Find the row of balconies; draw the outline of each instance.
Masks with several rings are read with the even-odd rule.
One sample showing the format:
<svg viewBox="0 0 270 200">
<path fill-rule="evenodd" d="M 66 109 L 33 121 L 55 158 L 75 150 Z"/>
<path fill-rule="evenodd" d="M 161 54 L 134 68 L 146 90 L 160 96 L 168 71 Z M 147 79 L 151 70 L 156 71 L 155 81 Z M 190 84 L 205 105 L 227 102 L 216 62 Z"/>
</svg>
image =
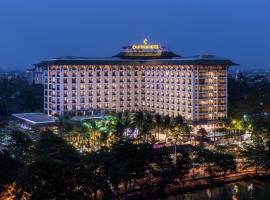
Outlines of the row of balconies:
<svg viewBox="0 0 270 200">
<path fill-rule="evenodd" d="M 182 91 L 181 88 L 173 88 L 173 86 L 170 90 L 170 88 L 167 88 L 167 90 L 181 92 L 191 92 L 191 90 L 190 88 L 186 90 L 185 88 L 182 88 Z M 104 87 L 101 87 L 99 84 L 98 86 L 97 84 L 96 89 L 104 89 L 106 90 L 111 89 L 116 90 L 117 88 L 116 86 L 112 85 L 111 87 L 108 85 L 104 85 Z M 124 90 L 125 88 L 129 89 L 132 89 L 132 85 L 128 85 L 125 87 L 123 86 L 125 85 L 121 85 L 120 84 L 119 89 Z M 153 85 L 152 87 L 147 86 L 146 89 L 160 90 L 164 90 L 165 88 L 163 87 L 159 88 L 159 87 L 155 89 Z M 52 85 L 49 85 L 49 89 L 54 90 L 60 90 L 60 85 L 57 85 L 57 88 L 52 87 Z M 143 89 L 146 87 L 139 87 L 138 85 L 134 85 L 134 89 L 139 89 L 137 88 Z M 91 85 L 89 85 L 88 88 L 88 90 L 92 90 L 95 88 Z M 76 89 L 78 88 L 74 85 L 72 85 L 71 89 L 74 90 L 78 90 Z M 82 86 L 81 87 L 77 89 L 79 90 L 85 90 L 85 88 L 86 87 Z M 64 91 L 68 90 L 68 88 L 69 87 L 65 86 L 63 88 Z M 46 84 L 45 89 L 48 89 L 48 87 Z M 221 90 L 220 88 L 219 91 L 225 91 L 225 89 Z M 203 92 L 210 92 L 208 91 L 200 91 Z M 198 90 L 195 90 L 195 92 L 198 92 Z M 157 90 L 156 92 L 158 92 Z"/>
<path fill-rule="evenodd" d="M 184 95 L 176 94 L 178 95 L 171 94 L 167 94 L 165 95 L 164 93 L 153 95 L 155 94 L 146 93 L 147 96 L 150 96 L 150 94 L 152 98 L 159 97 L 165 97 L 163 96 L 170 98 L 170 97 L 172 98 L 176 97 L 178 98 L 187 99 L 185 98 L 191 99 L 191 94 L 187 95 L 188 96 Z M 120 95 L 124 95 L 131 96 L 132 94 L 130 91 L 127 91 L 127 93 L 125 93 L 122 91 L 121 90 L 118 94 L 116 91 L 113 91 L 111 92 L 112 96 Z M 80 96 L 84 96 L 86 95 L 90 96 L 94 96 L 94 92 L 92 91 L 88 92 L 88 94 L 87 95 L 84 91 L 80 91 Z M 103 96 L 108 96 L 111 94 L 107 91 L 103 93 L 99 92 L 95 92 L 96 96 L 100 96 L 105 95 Z M 55 97 L 54 96 L 60 97 L 60 93 L 55 94 L 50 91 L 49 93 L 47 92 L 45 92 L 45 95 L 51 96 Z M 140 92 L 136 91 L 133 93 L 133 95 L 137 95 L 141 94 L 142 96 L 145 95 L 145 92 L 138 93 Z M 77 96 L 77 92 L 72 91 L 71 96 L 75 97 Z M 68 93 L 64 91 L 63 95 L 64 97 L 68 97 Z M 206 97 L 204 98 L 209 98 L 207 97 Z"/>
<path fill-rule="evenodd" d="M 207 107 L 211 106 L 215 107 L 222 106 L 226 105 L 225 101 L 224 103 L 220 103 L 216 102 L 218 103 L 214 103 L 202 104 L 195 104 L 196 108 L 197 106 L 202 107 Z"/>
<path fill-rule="evenodd" d="M 148 83 L 159 83 L 176 84 L 191 84 L 191 79 L 188 79 L 187 81 L 184 79 L 183 79 L 176 81 L 172 80 L 174 79 L 166 80 L 149 80 L 145 81 L 145 78 L 140 79 L 142 80 L 135 79 L 133 80 L 129 79 L 125 79 L 123 78 L 118 80 L 120 81 L 118 82 L 123 83 L 125 82 L 130 83 L 132 82 L 137 83 L 141 82 L 143 83 L 147 82 Z M 82 83 L 86 83 L 86 80 L 81 78 L 80 79 L 74 78 L 71 79 L 72 83 L 76 83 L 78 82 Z M 96 79 L 96 83 L 100 83 L 105 82 L 103 83 L 108 83 L 110 82 L 109 79 L 98 79 L 100 78 Z M 60 83 L 60 79 L 58 77 L 55 82 L 51 80 L 45 79 L 45 83 Z M 68 79 L 66 78 L 64 78 L 63 81 L 63 83 L 68 83 Z M 94 83 L 93 79 L 88 79 L 88 83 Z M 117 80 L 115 79 L 111 79 L 112 84 L 113 83 L 117 83 Z"/>
<path fill-rule="evenodd" d="M 109 70 L 113 72 L 125 73 L 131 75 L 133 73 L 137 75 L 139 73 L 145 73 L 149 75 L 152 75 L 156 73 L 161 73 L 165 75 L 169 75 L 172 72 L 179 74 L 187 75 L 191 75 L 191 73 L 189 70 L 192 68 L 180 68 L 184 66 L 175 66 L 179 68 L 172 70 L 165 67 L 169 67 L 167 66 L 156 66 L 159 68 L 147 68 L 147 66 L 143 66 L 143 68 L 141 68 L 137 66 L 116 66 L 108 65 L 107 67 L 111 68 L 110 69 L 106 68 L 107 69 L 100 67 L 102 66 L 90 66 L 92 67 L 86 66 L 81 66 L 83 67 L 75 66 L 70 66 L 72 67 L 64 66 L 59 67 L 51 66 L 50 66 L 49 70 L 45 69 L 44 71 L 48 73 L 53 73 L 68 72 L 81 73 L 81 72 L 85 73 L 89 72 L 90 73 L 95 72 L 104 73 L 109 73 Z M 222 68 L 217 68 L 210 72 L 211 73 L 217 75 L 222 75 L 226 74 L 226 69 Z M 195 71 L 196 73 L 209 75 L 209 70 L 204 68 L 203 69 L 199 69 L 199 72 Z"/>
<path fill-rule="evenodd" d="M 187 91 L 185 90 L 191 91 L 191 86 L 188 86 L 187 90 L 185 87 L 180 87 L 180 85 L 175 86 L 170 84 L 165 85 L 161 85 L 157 84 L 158 85 L 148 84 L 134 84 L 134 87 L 137 88 L 144 88 L 161 89 L 176 90 L 180 91 L 182 88 L 182 91 Z M 96 87 L 99 88 L 106 87 L 104 88 L 109 89 L 110 87 L 110 85 L 108 84 L 100 85 L 102 84 L 97 84 Z M 128 85 L 122 84 L 120 84 L 119 87 L 122 88 L 126 87 L 131 88 L 132 86 L 132 84 L 126 84 Z M 45 85 L 45 89 L 54 87 L 54 84 L 48 84 L 50 85 Z M 72 82 L 72 87 L 75 88 L 76 88 L 76 82 Z M 67 85 L 65 84 L 68 84 L 65 80 L 64 85 L 64 89 L 67 89 Z M 113 83 L 111 87 L 114 89 L 116 89 L 116 82 L 114 85 Z M 93 85 L 88 85 L 89 89 L 92 89 L 93 87 Z M 60 83 L 57 84 L 58 89 L 60 89 Z M 81 86 L 84 87 L 85 87 L 85 85 Z M 81 85 L 83 84 L 81 81 Z"/>
<path fill-rule="evenodd" d="M 170 102 L 168 101 L 165 102 L 161 101 L 156 101 L 152 100 L 154 101 L 148 101 L 146 102 L 151 102 L 156 104 L 157 103 L 162 103 L 168 106 L 172 105 L 176 105 L 174 103 L 176 102 L 172 101 Z M 97 102 L 110 102 L 110 99 L 106 98 L 105 97 L 103 101 L 101 98 L 97 98 L 96 101 Z M 120 98 L 119 100 L 120 104 L 122 102 L 132 102 L 132 99 L 128 99 Z M 180 102 L 177 102 L 177 105 L 180 105 L 184 107 L 186 106 L 191 107 L 191 103 L 186 104 L 184 103 L 180 104 Z M 53 100 L 51 101 L 45 101 L 47 102 L 56 103 L 60 103 L 60 100 L 57 101 Z M 85 99 L 82 98 L 78 101 L 81 103 L 85 103 Z M 92 99 L 89 99 L 88 102 L 91 103 L 96 102 Z M 77 101 L 76 99 L 72 99 L 71 101 L 72 103 L 76 103 Z M 69 102 L 66 100 L 64 100 L 63 103 L 66 104 Z M 139 100 L 137 99 L 133 101 L 135 102 L 134 103 L 138 102 Z M 113 100 L 115 101 L 111 101 L 116 103 L 117 101 L 118 100 Z M 224 111 L 224 109 L 220 109 L 220 111 Z"/>
<path fill-rule="evenodd" d="M 191 110 L 186 112 L 187 111 L 183 110 L 182 111 L 178 108 L 176 109 L 170 108 L 166 108 L 151 106 L 142 106 L 143 109 L 158 112 L 161 114 L 165 114 L 167 115 L 172 114 L 176 114 L 181 112 L 181 114 L 186 113 L 188 116 L 189 119 L 191 116 Z M 118 106 L 114 105 L 109 106 L 109 104 L 105 104 L 103 105 L 97 104 L 95 107 L 95 108 L 100 109 L 104 108 L 107 109 L 111 108 L 112 109 L 117 109 L 117 108 L 123 111 L 126 110 L 137 110 L 135 109 L 139 107 L 138 103 L 133 106 L 130 104 L 126 104 L 128 105 L 121 104 L 117 107 Z M 45 107 L 45 112 L 49 113 L 53 113 L 50 111 L 60 111 L 60 105 L 55 106 L 57 107 L 51 107 L 49 108 Z M 71 109 L 74 110 L 80 109 L 82 110 L 88 107 L 84 106 L 86 105 L 77 106 L 73 104 L 72 106 L 71 104 Z M 68 110 L 68 106 L 64 104 L 63 108 L 64 110 Z M 93 108 L 93 105 L 89 105 L 89 108 Z"/>
</svg>

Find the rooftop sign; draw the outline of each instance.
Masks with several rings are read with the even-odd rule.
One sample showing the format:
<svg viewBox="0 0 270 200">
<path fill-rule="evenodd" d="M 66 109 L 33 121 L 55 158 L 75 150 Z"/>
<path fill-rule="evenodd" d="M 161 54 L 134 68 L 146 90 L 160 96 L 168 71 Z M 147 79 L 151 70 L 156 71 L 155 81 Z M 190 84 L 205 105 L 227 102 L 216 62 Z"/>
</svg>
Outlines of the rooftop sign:
<svg viewBox="0 0 270 200">
<path fill-rule="evenodd" d="M 143 44 L 135 44 L 131 46 L 131 49 L 134 50 L 162 50 L 162 47 L 160 45 L 156 44 L 148 44 L 148 40 L 146 39 L 144 39 L 143 42 Z"/>
</svg>

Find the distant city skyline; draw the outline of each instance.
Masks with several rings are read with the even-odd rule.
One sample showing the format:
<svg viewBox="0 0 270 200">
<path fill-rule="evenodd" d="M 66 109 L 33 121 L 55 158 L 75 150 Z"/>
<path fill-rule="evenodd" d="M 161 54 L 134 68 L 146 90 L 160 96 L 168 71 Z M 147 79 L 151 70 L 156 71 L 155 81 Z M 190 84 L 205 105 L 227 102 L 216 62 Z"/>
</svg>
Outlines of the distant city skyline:
<svg viewBox="0 0 270 200">
<path fill-rule="evenodd" d="M 41 60 L 63 56 L 84 56 L 88 57 L 105 56 L 113 56 L 125 45 L 142 42 L 143 38 L 148 38 L 149 43 L 155 43 L 162 44 L 176 53 L 183 56 L 193 56 L 203 54 L 211 54 L 231 59 L 240 64 L 240 69 L 270 68 L 268 59 L 270 50 L 270 28 L 268 24 L 270 20 L 270 14 L 268 10 L 270 2 L 266 0 L 257 1 L 245 0 L 237 0 L 215 1 L 209 0 L 202 1 L 188 0 L 175 0 L 169 1 L 153 0 L 145 1 L 141 0 L 133 1 L 118 0 L 112 1 L 101 0 L 97 1 L 50 0 L 42 1 L 29 0 L 25 1 L 13 0 L 13 1 L 0 1 L 0 70 L 7 69 L 25 69 Z"/>
</svg>

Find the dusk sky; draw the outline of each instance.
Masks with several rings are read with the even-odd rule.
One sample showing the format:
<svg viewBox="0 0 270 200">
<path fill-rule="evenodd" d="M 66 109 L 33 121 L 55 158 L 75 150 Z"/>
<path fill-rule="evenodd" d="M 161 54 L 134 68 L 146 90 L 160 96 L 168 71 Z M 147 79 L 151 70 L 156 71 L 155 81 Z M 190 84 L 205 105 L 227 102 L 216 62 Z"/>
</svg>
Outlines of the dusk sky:
<svg viewBox="0 0 270 200">
<path fill-rule="evenodd" d="M 64 56 L 109 56 L 117 54 L 122 46 L 137 43 L 141 43 L 144 38 L 148 38 L 148 42 L 161 44 L 169 48 L 179 55 L 188 56 L 203 54 L 212 54 L 229 58 L 240 64 L 242 68 L 270 68 L 269 60 L 270 56 L 270 0 L 222 0 L 216 1 L 208 0 L 100 0 L 8 0 L 0 0 L 0 69 L 10 68 L 17 69 L 30 68 L 32 64 L 37 63 L 43 59 Z"/>
</svg>

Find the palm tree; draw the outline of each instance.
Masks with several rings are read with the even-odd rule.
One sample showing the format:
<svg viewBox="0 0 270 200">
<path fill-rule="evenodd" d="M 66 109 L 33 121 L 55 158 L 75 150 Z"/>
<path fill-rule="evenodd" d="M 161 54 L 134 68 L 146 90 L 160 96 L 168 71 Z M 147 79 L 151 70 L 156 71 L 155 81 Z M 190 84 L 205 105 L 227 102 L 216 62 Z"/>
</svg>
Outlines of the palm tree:
<svg viewBox="0 0 270 200">
<path fill-rule="evenodd" d="M 174 118 L 173 119 L 173 123 L 176 125 L 184 125 L 184 120 L 182 116 L 180 115 L 179 115 Z"/>
<path fill-rule="evenodd" d="M 135 113 L 134 120 L 135 127 L 137 128 L 139 137 L 142 137 L 143 139 L 143 141 L 150 139 L 152 139 L 152 135 L 151 130 L 152 130 L 154 126 L 152 115 L 149 113 L 144 113 L 141 111 Z"/>
<path fill-rule="evenodd" d="M 149 113 L 145 113 L 145 119 L 143 124 L 143 128 L 144 134 L 145 139 L 149 140 L 153 140 L 152 130 L 154 129 L 154 121 L 152 115 Z"/>
<path fill-rule="evenodd" d="M 117 123 L 116 119 L 112 116 L 107 116 L 106 119 L 99 121 L 98 125 L 100 134 L 98 139 L 99 139 L 101 143 L 107 145 L 105 146 L 109 146 L 109 139 L 112 139 L 112 137 L 115 132 Z"/>
<path fill-rule="evenodd" d="M 131 113 L 127 112 L 121 113 L 117 113 L 116 115 L 116 119 L 114 121 L 114 132 L 117 138 L 119 139 L 123 139 L 125 136 L 126 140 L 128 136 L 128 130 L 130 129 L 134 129 L 134 119 L 132 117 Z"/>
<path fill-rule="evenodd" d="M 171 118 L 170 123 L 170 128 L 169 126 L 170 131 L 170 135 L 176 140 L 182 140 L 181 137 L 183 138 L 184 132 L 184 125 L 186 124 L 184 124 L 182 116 L 178 115 L 180 116 L 174 117 L 176 118 Z"/>
<path fill-rule="evenodd" d="M 182 127 L 182 131 L 183 135 L 188 137 L 189 139 L 190 142 L 191 133 L 193 129 L 192 128 L 192 127 L 187 124 L 184 124 Z"/>
<path fill-rule="evenodd" d="M 58 119 L 59 132 L 61 136 L 65 136 L 70 131 L 74 129 L 74 124 L 71 120 L 71 116 L 72 117 L 69 113 L 65 113 L 65 114 L 59 116 Z"/>
<path fill-rule="evenodd" d="M 74 127 L 74 128 L 65 134 L 68 136 L 64 136 L 68 138 L 69 142 L 70 142 L 76 146 L 77 147 L 79 147 L 81 144 L 81 137 L 82 135 L 80 129 L 78 127 Z"/>
<path fill-rule="evenodd" d="M 167 139 L 169 135 L 169 130 L 171 126 L 171 120 L 169 116 L 164 116 L 162 119 L 162 130 L 164 134 L 165 132 L 166 138 Z"/>
<path fill-rule="evenodd" d="M 89 136 L 88 134 L 88 143 L 90 146 L 93 140 L 93 144 L 95 148 L 96 143 L 97 133 L 99 130 L 99 128 L 97 120 L 92 120 L 88 122 L 84 122 L 84 126 L 87 127 L 89 131 L 88 132 Z"/>
<path fill-rule="evenodd" d="M 134 118 L 134 123 L 138 131 L 139 136 L 142 132 L 144 120 L 144 113 L 141 111 L 139 111 L 135 113 Z"/>
<path fill-rule="evenodd" d="M 157 114 L 156 113 L 154 121 L 155 125 L 157 128 L 158 138 L 157 136 L 157 141 L 159 141 L 160 128 L 162 124 L 162 119 L 161 115 Z M 155 139 L 156 137 L 156 131 L 155 133 Z"/>
</svg>

